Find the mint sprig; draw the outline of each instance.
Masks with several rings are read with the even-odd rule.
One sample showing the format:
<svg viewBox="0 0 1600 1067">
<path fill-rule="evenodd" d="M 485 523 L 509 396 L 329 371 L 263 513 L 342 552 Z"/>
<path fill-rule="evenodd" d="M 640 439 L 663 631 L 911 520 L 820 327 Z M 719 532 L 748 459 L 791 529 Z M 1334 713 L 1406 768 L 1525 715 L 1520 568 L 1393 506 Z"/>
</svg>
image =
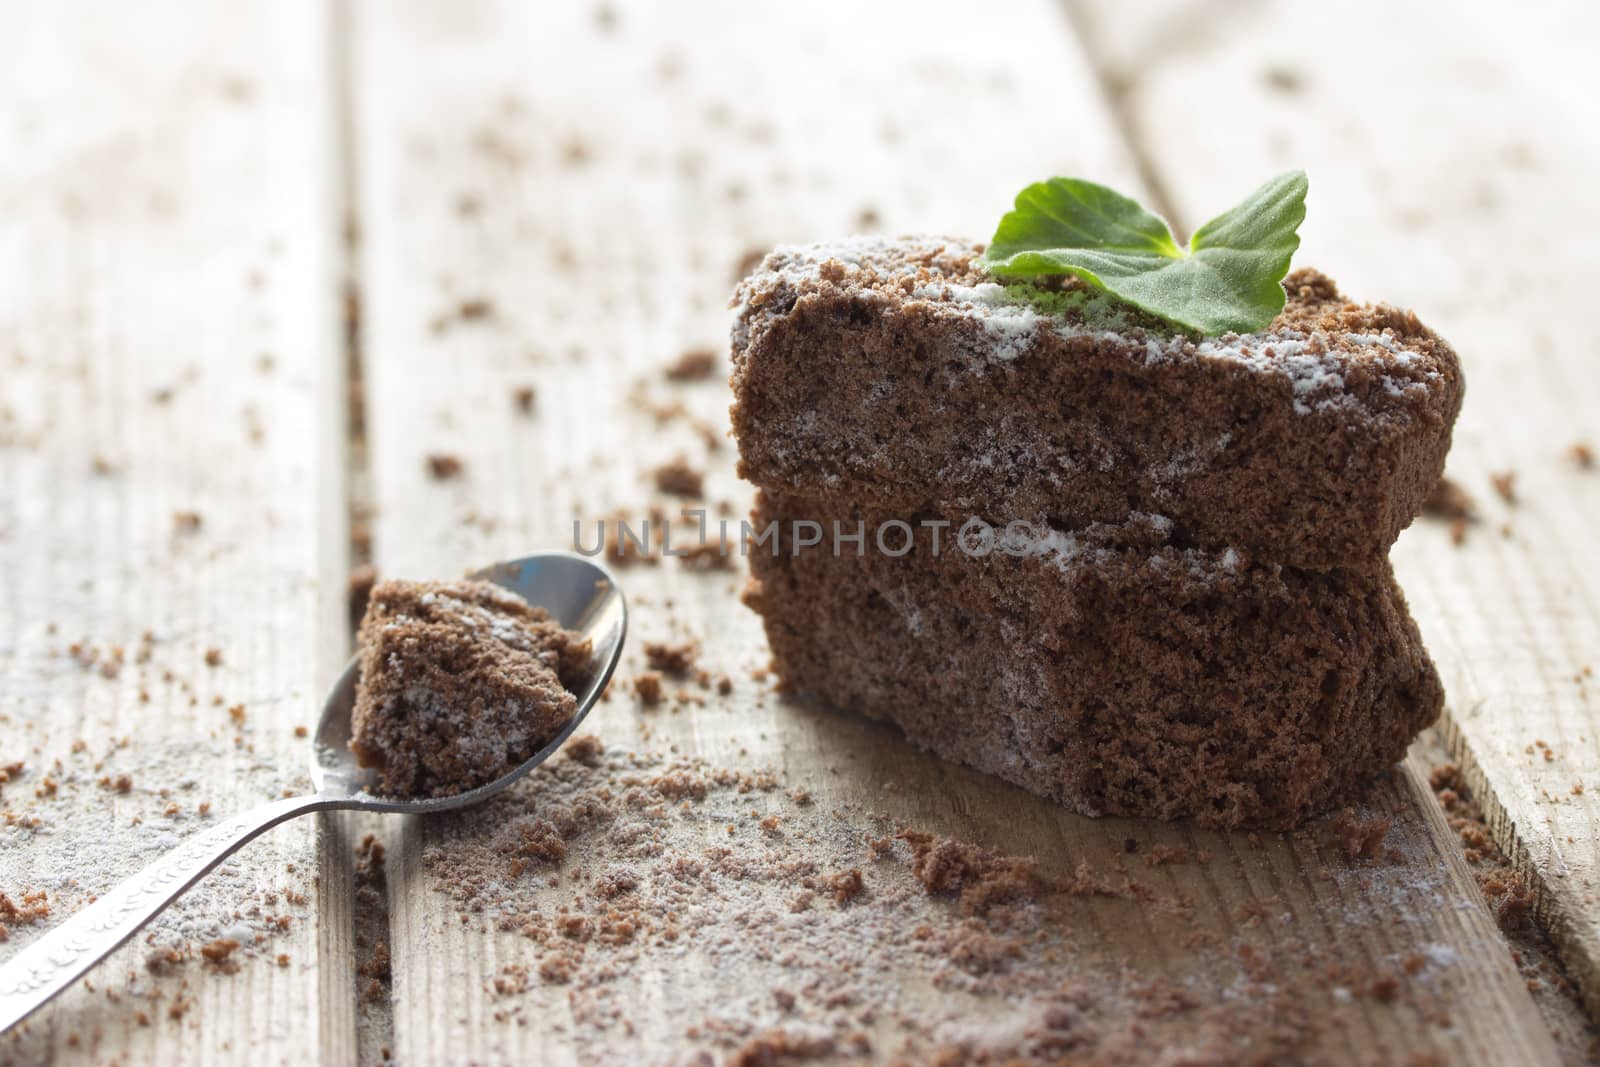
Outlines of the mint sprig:
<svg viewBox="0 0 1600 1067">
<path fill-rule="evenodd" d="M 1011 277 L 1071 274 L 1145 312 L 1201 335 L 1251 332 L 1266 327 L 1283 308 L 1287 298 L 1281 283 L 1300 241 L 1296 231 L 1305 217 L 1306 174 L 1296 169 L 1271 179 L 1236 206 L 1200 226 L 1185 248 L 1177 244 L 1166 221 L 1109 187 L 1080 179 L 1059 177 L 1025 187 L 1001 222 L 979 265 L 993 275 Z"/>
</svg>

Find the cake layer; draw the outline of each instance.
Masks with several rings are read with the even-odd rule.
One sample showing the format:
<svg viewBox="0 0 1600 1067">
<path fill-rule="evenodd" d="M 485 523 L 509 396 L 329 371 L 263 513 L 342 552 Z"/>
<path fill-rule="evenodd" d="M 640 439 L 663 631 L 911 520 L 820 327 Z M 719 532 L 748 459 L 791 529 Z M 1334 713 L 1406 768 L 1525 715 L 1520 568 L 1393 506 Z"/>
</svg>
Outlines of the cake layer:
<svg viewBox="0 0 1600 1067">
<path fill-rule="evenodd" d="M 1312 569 L 1346 566 L 1374 569 L 1439 478 L 1464 389 L 1458 361 L 1450 347 L 1406 312 L 1382 306 L 1348 304 L 1327 278 L 1305 269 L 1288 277 L 1289 305 L 1267 332 L 1195 342 L 1071 281 L 1052 289 L 988 283 L 970 264 L 980 246 L 940 239 L 860 240 L 779 250 L 738 287 L 733 335 L 733 417 L 742 477 L 767 488 L 856 500 L 868 506 L 1046 521 L 1065 528 L 1122 520 L 1133 510 L 1167 515 L 1191 543 L 1247 549 L 1263 558 Z"/>
<path fill-rule="evenodd" d="M 1400 759 L 1416 733 L 1435 719 L 1443 703 L 1440 683 L 1386 561 L 1374 569 L 1312 572 L 1260 562 L 1239 551 L 1207 552 L 1174 544 L 1172 524 L 1148 514 L 1076 531 L 998 532 L 989 555 L 969 555 L 957 543 L 958 520 L 943 529 L 830 503 L 765 491 L 757 496 L 754 526 L 759 533 L 776 521 L 773 539 L 751 547 L 749 604 L 762 614 L 776 669 L 786 684 L 844 709 L 895 722 L 913 742 L 939 755 L 991 773 L 1085 813 L 1195 819 L 1212 826 L 1286 828 L 1335 803 L 1358 781 Z M 975 527 L 965 541 L 976 553 L 984 543 Z M 864 532 L 864 555 L 849 537 Z M 834 522 L 847 537 L 835 549 Z"/>
</svg>

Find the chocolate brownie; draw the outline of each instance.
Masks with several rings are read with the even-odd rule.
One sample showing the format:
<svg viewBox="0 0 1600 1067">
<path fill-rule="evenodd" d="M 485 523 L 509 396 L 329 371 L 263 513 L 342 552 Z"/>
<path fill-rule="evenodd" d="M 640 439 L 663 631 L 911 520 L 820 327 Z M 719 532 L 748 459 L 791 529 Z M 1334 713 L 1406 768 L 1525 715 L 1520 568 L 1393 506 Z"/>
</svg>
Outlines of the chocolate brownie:
<svg viewBox="0 0 1600 1067">
<path fill-rule="evenodd" d="M 491 782 L 520 765 L 551 741 L 577 712 L 576 699 L 567 684 L 579 680 L 591 657 L 590 641 L 552 621 L 546 612 L 495 584 L 479 581 L 418 582 L 391 580 L 375 584 L 358 635 L 361 675 L 353 712 L 351 748 L 362 766 L 379 768 L 381 793 L 409 797 L 436 797 L 454 794 Z"/>
<path fill-rule="evenodd" d="M 915 517 L 765 491 L 757 496 L 753 525 L 758 534 L 776 519 L 776 538 L 750 547 L 751 603 L 760 613 L 783 682 L 843 709 L 893 721 L 913 742 L 946 758 L 989 772 L 1085 813 L 1192 818 L 1212 826 L 1286 828 L 1335 803 L 1363 778 L 1401 759 L 1410 740 L 1441 711 L 1442 687 L 1386 560 L 1365 568 L 1317 572 L 1275 564 L 1238 549 L 1206 550 L 1184 543 L 1172 522 L 1140 512 L 1073 530 L 1000 531 L 988 555 L 968 555 L 955 540 L 962 519 L 938 530 Z M 821 523 L 822 543 L 798 550 L 794 521 Z M 848 541 L 834 553 L 834 522 L 847 535 L 864 522 L 864 552 Z M 980 535 L 965 542 L 976 552 L 985 544 Z M 895 556 L 911 533 L 915 547 Z"/>
<path fill-rule="evenodd" d="M 1339 566 L 1373 569 L 1416 514 L 1441 473 L 1464 388 L 1456 353 L 1408 311 L 1346 301 L 1326 276 L 1300 269 L 1287 278 L 1288 306 L 1266 332 L 1192 340 L 1072 280 L 1046 285 L 992 283 L 971 265 L 981 247 L 958 239 L 860 239 L 776 250 L 735 292 L 732 426 L 740 447 L 739 474 L 758 485 L 909 513 L 921 509 L 1047 522 L 1062 528 L 1121 521 L 1133 510 L 1168 516 L 1189 542 L 1245 549 L 1282 564 L 1318 569 Z"/>
</svg>

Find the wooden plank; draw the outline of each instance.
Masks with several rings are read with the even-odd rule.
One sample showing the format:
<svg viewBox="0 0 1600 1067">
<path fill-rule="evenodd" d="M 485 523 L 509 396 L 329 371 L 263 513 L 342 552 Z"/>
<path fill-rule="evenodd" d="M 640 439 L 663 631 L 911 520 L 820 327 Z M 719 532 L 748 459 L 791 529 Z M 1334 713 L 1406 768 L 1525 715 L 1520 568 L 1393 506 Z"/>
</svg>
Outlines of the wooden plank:
<svg viewBox="0 0 1600 1067">
<path fill-rule="evenodd" d="M 1308 167 L 1313 188 L 1300 261 L 1326 269 L 1354 296 L 1410 306 L 1458 347 L 1469 386 L 1448 472 L 1477 499 L 1482 519 L 1455 548 L 1447 524 L 1421 521 L 1398 543 L 1393 559 L 1450 694 L 1446 730 L 1488 810 L 1495 836 L 1534 889 L 1536 909 L 1580 983 L 1591 1015 L 1600 1018 L 1600 795 L 1600 689 L 1592 675 L 1600 645 L 1600 589 L 1591 558 L 1600 503 L 1600 477 L 1576 465 L 1568 451 L 1580 439 L 1594 444 L 1600 389 L 1593 371 L 1597 343 L 1581 314 L 1600 255 L 1584 235 L 1598 226 L 1596 131 L 1570 102 L 1600 94 L 1600 76 L 1592 64 L 1560 58 L 1596 30 L 1594 12 L 1562 10 L 1563 38 L 1547 38 L 1500 19 L 1464 17 L 1454 5 L 1364 3 L 1335 10 L 1287 3 L 1246 9 L 1211 3 L 1167 11 L 1168 25 L 1205 22 L 1209 30 L 1187 48 L 1146 51 L 1164 37 L 1158 23 L 1141 36 L 1126 36 L 1121 11 L 1105 4 L 1095 40 L 1122 72 L 1129 115 L 1157 169 L 1172 179 L 1176 212 L 1191 225 L 1228 203 L 1262 175 L 1292 165 Z M 1498 499 L 1490 477 L 1515 471 L 1515 502 Z M 1191 163 L 1199 151 L 1228 165 L 1198 168 Z"/>
<path fill-rule="evenodd" d="M 0 763 L 21 763 L 1 788 L 0 893 L 43 892 L 51 914 L 30 924 L 8 919 L 2 957 L 215 817 L 309 786 L 305 739 L 339 656 L 344 569 L 333 263 L 328 48 L 320 5 L 261 1 L 217 7 L 166 2 L 125 9 L 86 4 L 6 5 L 0 37 L 0 517 Z M 310 819 L 279 828 L 222 867 L 75 988 L 0 1043 L 0 1063 L 348 1063 L 354 1055 L 347 849 Z M 207 962 L 199 946 L 229 937 L 244 942 L 227 961 Z M 170 947 L 179 958 L 146 963 Z"/>
<path fill-rule="evenodd" d="M 725 427 L 726 390 L 718 384 L 668 386 L 660 371 L 687 347 L 725 347 L 725 297 L 748 250 L 867 228 L 985 234 L 1018 186 L 1047 172 L 1086 172 L 1132 187 L 1137 178 L 1059 13 L 1043 2 L 1010 7 L 1006 20 L 977 20 L 953 3 L 924 4 L 911 24 L 873 5 L 850 7 L 846 34 L 813 10 L 769 9 L 753 20 L 732 3 L 579 6 L 412 2 L 358 7 L 358 148 L 378 563 L 386 575 L 448 575 L 499 558 L 572 543 L 571 521 L 670 503 L 651 491 L 649 470 L 681 450 L 706 470 L 706 500 L 743 512 L 751 492 L 733 477 L 731 448 L 711 449 L 693 422 Z M 1553 1049 L 1426 789 L 1407 768 L 1372 790 L 1367 813 L 1392 821 L 1387 859 L 1354 865 L 1330 848 L 1326 828 L 1258 839 L 1122 820 L 1090 820 L 912 750 L 891 731 L 774 698 L 750 678 L 767 656 L 757 620 L 736 603 L 738 574 L 697 574 L 671 564 L 622 572 L 635 617 L 623 678 L 639 670 L 641 642 L 689 633 L 703 641 L 707 666 L 734 678 L 733 692 L 677 714 L 648 711 L 619 691 L 589 721 L 612 748 L 656 749 L 739 768 L 771 766 L 843 820 L 842 839 L 859 842 L 862 823 L 899 822 L 1038 857 L 1050 873 L 1125 868 L 1127 843 L 1206 850 L 1212 859 L 1146 874 L 1186 917 L 1182 926 L 1120 898 L 1071 897 L 1048 904 L 1046 937 L 1073 930 L 1078 978 L 1110 987 L 1136 972 L 1219 1002 L 1238 989 L 1248 1035 L 1263 1042 L 1279 1009 L 1297 1016 L 1311 1058 L 1392 1062 L 1430 1052 L 1461 1063 L 1554 1062 Z M 596 1023 L 591 991 L 540 980 L 540 944 L 463 908 L 437 857 L 480 846 L 509 809 L 498 806 L 472 817 L 408 826 L 390 840 L 395 1051 L 401 1061 L 615 1062 L 718 1044 L 697 1022 L 747 995 L 767 996 L 768 971 L 640 944 L 637 966 L 601 982 L 630 1012 L 626 1025 Z M 938 992 L 908 958 L 890 957 L 903 985 L 896 1010 L 864 1023 L 879 1057 L 918 1040 L 913 1024 L 949 1010 L 968 1020 L 1012 1021 L 1004 999 Z M 1370 976 L 1412 957 L 1440 968 L 1390 1004 L 1354 995 L 1330 974 Z M 615 857 L 582 842 L 539 905 L 546 916 L 578 898 L 584 876 Z M 1277 995 L 1253 991 L 1236 964 L 1253 951 L 1303 962 L 1278 974 Z M 669 825 L 666 846 L 696 847 L 721 830 L 722 806 Z M 461 459 L 461 476 L 437 481 L 427 472 L 431 452 Z M 534 976 L 526 989 L 495 987 L 510 966 Z M 537 412 L 519 413 L 513 390 L 537 387 Z M 690 414 L 659 421 L 641 409 L 677 403 Z"/>
</svg>

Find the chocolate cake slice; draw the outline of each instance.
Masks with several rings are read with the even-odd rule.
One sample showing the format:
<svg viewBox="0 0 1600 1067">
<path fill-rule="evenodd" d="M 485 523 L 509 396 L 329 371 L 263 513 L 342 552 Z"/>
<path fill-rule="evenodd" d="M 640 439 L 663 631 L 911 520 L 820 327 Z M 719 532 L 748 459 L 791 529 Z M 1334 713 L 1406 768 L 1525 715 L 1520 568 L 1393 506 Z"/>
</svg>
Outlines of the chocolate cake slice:
<svg viewBox="0 0 1600 1067">
<path fill-rule="evenodd" d="M 493 583 L 471 580 L 424 582 L 389 580 L 374 585 L 358 635 L 361 674 L 352 715 L 351 748 L 362 766 L 378 768 L 382 794 L 410 797 L 443 797 L 489 783 L 519 766 L 555 738 L 577 711 L 577 702 L 567 683 L 580 677 L 592 654 L 589 640 L 558 626 L 545 611 Z"/>
<path fill-rule="evenodd" d="M 1357 782 L 1401 758 L 1412 738 L 1440 713 L 1443 691 L 1387 562 L 1321 573 L 1277 565 L 1233 548 L 1207 550 L 1185 545 L 1168 519 L 1140 513 L 1079 529 L 994 530 L 988 553 L 968 555 L 957 536 L 961 524 L 766 491 L 758 494 L 752 526 L 774 536 L 751 547 L 749 603 L 762 614 L 776 669 L 786 684 L 844 709 L 895 722 L 915 744 L 1088 813 L 1195 819 L 1210 826 L 1286 828 L 1340 800 Z M 985 539 L 968 535 L 964 543 L 979 553 Z"/>
<path fill-rule="evenodd" d="M 1305 269 L 1287 278 L 1288 306 L 1267 331 L 1195 341 L 1072 280 L 1057 285 L 993 284 L 971 265 L 980 247 L 954 239 L 862 239 L 776 250 L 735 292 L 732 425 L 740 446 L 740 474 L 760 486 L 908 513 L 923 509 L 1045 522 L 1065 529 L 1123 520 L 1134 510 L 1167 516 L 1179 537 L 1200 545 L 1231 546 L 1292 567 L 1376 569 L 1399 532 L 1412 521 L 1441 472 L 1464 387 L 1455 352 L 1407 311 L 1346 302 L 1327 278 Z"/>
</svg>

